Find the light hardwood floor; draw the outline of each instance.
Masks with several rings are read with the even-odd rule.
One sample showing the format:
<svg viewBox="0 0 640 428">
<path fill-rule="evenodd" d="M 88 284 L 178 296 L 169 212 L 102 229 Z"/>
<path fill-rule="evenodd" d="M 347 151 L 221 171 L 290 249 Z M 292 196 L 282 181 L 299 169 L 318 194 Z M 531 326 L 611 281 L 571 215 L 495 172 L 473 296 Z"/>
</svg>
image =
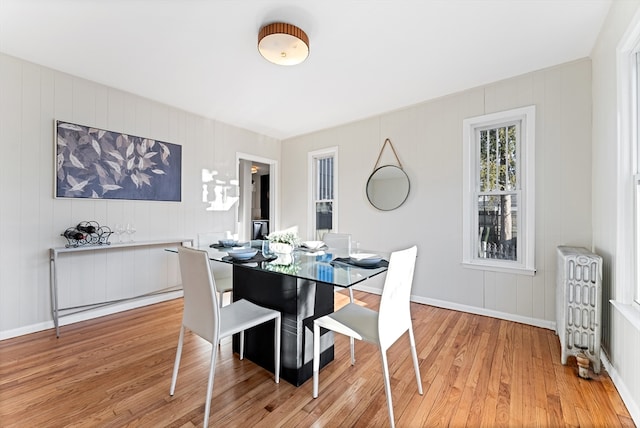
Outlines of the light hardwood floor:
<svg viewBox="0 0 640 428">
<path fill-rule="evenodd" d="M 183 302 L 179 299 L 63 327 L 57 340 L 53 329 L 0 342 L 0 427 L 122 427 L 189 427 L 202 425 L 210 345 L 194 335 L 187 334 L 175 396 L 168 396 Z M 574 357 L 566 367 L 560 364 L 559 341 L 552 331 L 516 323 L 412 303 L 411 308 L 425 395 L 418 395 L 406 336 L 389 349 L 390 373 L 397 427 L 465 426 L 628 427 L 635 426 L 609 377 L 604 371 L 590 380 L 579 379 Z M 225 427 L 352 427 L 388 426 L 388 419 L 378 351 L 373 345 L 356 342 L 356 365 L 350 367 L 347 338 L 336 337 L 336 359 L 320 372 L 320 397 L 313 400 L 311 380 L 297 389 L 285 381 L 275 385 L 272 374 L 232 353 L 229 340 L 220 346 L 211 413 L 211 425 Z M 380 296 L 356 291 L 355 296 L 360 303 L 377 309 Z M 337 294 L 336 307 L 345 303 L 347 297 Z"/>
</svg>

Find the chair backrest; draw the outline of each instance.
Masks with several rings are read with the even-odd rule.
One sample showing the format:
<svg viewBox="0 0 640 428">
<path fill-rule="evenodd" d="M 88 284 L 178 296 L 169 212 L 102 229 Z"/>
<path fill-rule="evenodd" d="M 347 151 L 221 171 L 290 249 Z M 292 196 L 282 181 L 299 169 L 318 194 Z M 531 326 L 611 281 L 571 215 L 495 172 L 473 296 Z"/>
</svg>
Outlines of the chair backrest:
<svg viewBox="0 0 640 428">
<path fill-rule="evenodd" d="M 381 347 L 386 350 L 403 334 L 411 327 L 410 304 L 410 297 L 414 274 L 417 252 L 418 247 L 414 246 L 404 250 L 393 252 L 390 257 L 388 269 L 382 293 L 379 312 L 378 328 Z"/>
<path fill-rule="evenodd" d="M 211 273 L 208 255 L 206 251 L 185 247 L 178 247 L 180 270 L 184 295 L 183 325 L 198 335 L 212 343 L 216 343 L 219 335 L 220 323 L 220 316 L 214 279 Z"/>
<path fill-rule="evenodd" d="M 207 232 L 203 233 L 197 233 L 197 248 L 206 248 L 213 244 L 218 243 L 218 240 L 227 239 L 228 232 Z M 232 277 L 232 265 L 225 263 L 214 263 L 210 265 L 215 278 L 228 278 Z"/>
<path fill-rule="evenodd" d="M 344 250 L 350 249 L 351 243 L 351 235 L 349 234 L 335 233 L 329 232 L 324 234 L 322 240 L 329 248 L 342 249 L 346 249 Z"/>
</svg>

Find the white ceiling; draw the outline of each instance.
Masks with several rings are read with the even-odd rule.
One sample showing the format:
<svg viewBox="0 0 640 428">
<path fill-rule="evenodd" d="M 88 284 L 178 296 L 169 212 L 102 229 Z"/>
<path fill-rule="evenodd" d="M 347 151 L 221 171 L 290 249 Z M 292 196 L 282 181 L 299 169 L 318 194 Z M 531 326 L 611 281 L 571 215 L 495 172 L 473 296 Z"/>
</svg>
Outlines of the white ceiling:
<svg viewBox="0 0 640 428">
<path fill-rule="evenodd" d="M 346 123 L 538 69 L 589 56 L 612 0 L 227 0 L 0 0 L 0 51 L 24 59 L 211 118 L 280 139 L 291 137 Z M 257 51 L 257 33 L 262 25 L 277 21 L 289 22 L 302 28 L 310 37 L 310 56 L 303 64 L 292 67 L 275 66 L 262 58 Z"/>
</svg>

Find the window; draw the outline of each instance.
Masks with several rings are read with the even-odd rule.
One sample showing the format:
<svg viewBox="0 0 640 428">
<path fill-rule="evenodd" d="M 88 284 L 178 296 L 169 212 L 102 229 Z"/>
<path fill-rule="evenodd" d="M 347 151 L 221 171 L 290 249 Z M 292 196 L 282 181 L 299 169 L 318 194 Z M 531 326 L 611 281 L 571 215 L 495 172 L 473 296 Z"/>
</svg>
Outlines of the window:
<svg viewBox="0 0 640 428">
<path fill-rule="evenodd" d="M 616 289 L 614 305 L 633 306 L 640 309 L 640 246 L 640 142 L 638 137 L 640 122 L 638 116 L 640 109 L 640 11 L 635 16 L 617 48 L 618 94 L 617 92 L 618 112 L 617 201 L 617 218 L 618 224 L 616 230 L 617 252 L 615 260 L 615 273 Z M 636 326 L 640 326 L 640 311 L 631 311 L 634 315 L 630 318 Z M 635 229 L 635 233 L 628 232 Z"/>
<path fill-rule="evenodd" d="M 325 233 L 337 230 L 337 148 L 330 148 L 309 153 L 310 188 L 309 194 L 311 200 L 309 221 L 311 234 L 311 239 L 320 240 Z"/>
<path fill-rule="evenodd" d="M 464 153 L 463 252 L 463 263 L 469 267 L 501 271 L 514 271 L 533 275 L 535 271 L 534 264 L 534 158 L 535 106 L 523 108 L 466 119 L 463 123 Z"/>
<path fill-rule="evenodd" d="M 616 218 L 615 293 L 611 302 L 630 323 L 640 330 L 640 137 L 640 21 L 640 10 L 635 15 L 617 47 L 617 122 L 618 139 L 617 144 L 617 159 Z"/>
</svg>

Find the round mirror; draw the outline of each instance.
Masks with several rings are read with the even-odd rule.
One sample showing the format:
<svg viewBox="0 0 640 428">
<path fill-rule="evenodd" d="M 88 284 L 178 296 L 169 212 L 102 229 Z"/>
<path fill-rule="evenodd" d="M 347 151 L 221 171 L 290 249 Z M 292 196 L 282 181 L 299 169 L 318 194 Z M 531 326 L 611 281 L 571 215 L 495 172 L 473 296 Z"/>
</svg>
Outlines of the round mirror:
<svg viewBox="0 0 640 428">
<path fill-rule="evenodd" d="M 410 188 L 409 178 L 403 169 L 393 165 L 385 165 L 376 169 L 370 176 L 367 183 L 366 191 L 369 202 L 376 208 L 383 211 L 393 210 L 399 207 L 404 203 L 408 196 Z"/>
</svg>

